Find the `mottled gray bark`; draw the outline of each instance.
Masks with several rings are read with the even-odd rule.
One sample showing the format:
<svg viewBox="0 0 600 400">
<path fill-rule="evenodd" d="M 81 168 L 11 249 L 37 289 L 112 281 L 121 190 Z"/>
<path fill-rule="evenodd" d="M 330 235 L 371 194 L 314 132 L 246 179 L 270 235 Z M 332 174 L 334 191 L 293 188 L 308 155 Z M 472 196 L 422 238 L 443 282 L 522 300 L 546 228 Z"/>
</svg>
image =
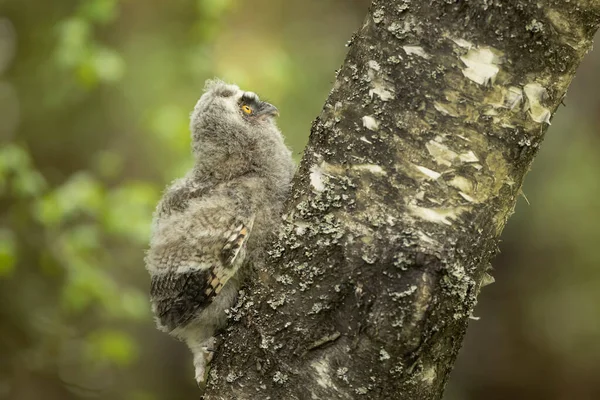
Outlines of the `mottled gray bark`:
<svg viewBox="0 0 600 400">
<path fill-rule="evenodd" d="M 447 1 L 375 0 L 364 24 L 352 41 L 351 48 L 320 117 L 315 122 L 287 209 L 280 239 L 272 246 L 269 258 L 231 313 L 232 324 L 223 335 L 224 342 L 213 363 L 206 399 L 440 399 L 482 285 L 489 277 L 490 261 L 497 251 L 498 239 L 514 208 L 524 176 L 583 56 L 589 51 L 600 20 L 600 0 L 511 0 Z"/>
</svg>

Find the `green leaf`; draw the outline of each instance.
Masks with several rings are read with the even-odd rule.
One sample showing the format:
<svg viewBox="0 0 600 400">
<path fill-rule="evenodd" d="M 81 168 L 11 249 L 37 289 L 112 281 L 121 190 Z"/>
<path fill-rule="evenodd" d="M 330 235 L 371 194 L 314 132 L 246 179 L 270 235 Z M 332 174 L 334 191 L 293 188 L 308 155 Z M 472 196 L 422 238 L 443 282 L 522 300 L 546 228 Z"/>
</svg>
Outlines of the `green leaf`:
<svg viewBox="0 0 600 400">
<path fill-rule="evenodd" d="M 189 112 L 185 108 L 171 104 L 160 107 L 152 112 L 147 124 L 149 129 L 167 146 L 176 151 L 182 153 L 189 151 L 190 139 L 188 124 L 189 124 Z"/>
<path fill-rule="evenodd" d="M 152 215 L 159 197 L 159 191 L 155 186 L 140 182 L 131 182 L 123 185 L 110 192 L 108 196 L 104 223 L 107 231 L 114 234 L 123 236 L 142 244 L 146 243 L 149 238 Z"/>
<path fill-rule="evenodd" d="M 93 256 L 94 251 L 98 250 L 101 246 L 100 232 L 97 226 L 92 224 L 87 224 L 85 225 L 79 225 L 71 229 L 66 231 L 59 237 L 60 249 L 64 257 L 68 259 L 83 258 L 87 256 Z"/>
<path fill-rule="evenodd" d="M 45 180 L 42 175 L 38 172 L 33 170 L 24 170 L 19 172 L 14 182 L 14 187 L 15 193 L 19 196 L 25 197 L 32 196 L 36 196 L 42 193 L 47 186 Z"/>
<path fill-rule="evenodd" d="M 138 356 L 138 348 L 132 337 L 124 332 L 116 330 L 102 330 L 94 332 L 88 339 L 87 344 L 87 356 L 90 360 L 113 363 L 114 364 L 124 366 L 128 365 L 135 361 Z"/>
<path fill-rule="evenodd" d="M 101 151 L 96 154 L 93 162 L 94 166 L 94 170 L 100 175 L 105 178 L 113 179 L 119 176 L 123 169 L 123 158 L 118 154 L 113 152 L 107 151 Z"/>
<path fill-rule="evenodd" d="M 55 195 L 50 194 L 37 201 L 34 206 L 34 213 L 38 221 L 39 221 L 46 226 L 56 226 L 60 222 L 64 215 L 64 211 L 59 208 L 58 200 Z"/>
<path fill-rule="evenodd" d="M 65 67 L 73 67 L 80 63 L 81 61 L 89 51 L 89 47 L 91 32 L 91 25 L 85 19 L 77 17 L 73 17 L 64 21 L 58 25 L 58 46 L 55 55 L 56 60 L 59 65 Z"/>
<path fill-rule="evenodd" d="M 198 0 L 198 8 L 203 18 L 216 18 L 220 17 L 225 13 L 231 9 L 232 9 L 235 4 L 235 0 Z"/>
<path fill-rule="evenodd" d="M 91 21 L 104 24 L 114 21 L 118 14 L 117 0 L 88 0 L 83 2 L 82 3 L 80 9 L 80 15 Z"/>
<path fill-rule="evenodd" d="M 67 282 L 64 287 L 61 293 L 62 307 L 63 310 L 73 313 L 80 313 L 89 307 L 93 302 L 94 298 L 91 289 L 93 290 L 92 283 L 81 279 L 78 280 Z"/>
<path fill-rule="evenodd" d="M 79 82 L 84 86 L 90 88 L 104 82 L 111 83 L 119 81 L 123 76 L 125 72 L 125 63 L 122 57 L 115 51 L 111 49 L 103 47 L 91 47 L 89 53 L 79 64 L 76 71 Z"/>
<path fill-rule="evenodd" d="M 118 296 L 119 291 L 113 279 L 101 270 L 98 266 L 91 261 L 81 257 L 71 256 L 71 258 L 65 260 L 69 278 L 62 292 L 62 306 L 64 310 L 73 313 L 80 313 L 84 311 L 94 304 L 100 304 L 106 309 L 110 309 Z"/>
<path fill-rule="evenodd" d="M 82 214 L 93 216 L 97 216 L 100 212 L 104 204 L 104 192 L 100 183 L 91 175 L 85 172 L 81 172 L 74 175 L 64 184 L 45 196 L 36 203 L 35 210 L 36 218 L 46 226 L 55 226 L 59 223 L 71 217 Z"/>
<path fill-rule="evenodd" d="M 30 157 L 26 150 L 19 146 L 11 143 L 10 143 L 0 148 L 0 175 L 5 175 L 11 172 L 16 172 L 30 169 Z"/>
<path fill-rule="evenodd" d="M 98 48 L 92 53 L 91 63 L 99 80 L 103 82 L 115 82 L 120 80 L 123 76 L 125 72 L 125 63 L 122 57 L 115 51 L 108 48 Z"/>
<path fill-rule="evenodd" d="M 150 315 L 150 308 L 149 308 L 147 295 L 136 289 L 132 289 L 121 292 L 120 304 L 122 309 L 122 314 L 126 317 L 136 320 L 146 320 Z"/>
<path fill-rule="evenodd" d="M 0 231 L 0 278 L 5 277 L 12 275 L 17 259 L 16 242 L 13 235 L 11 231 L 4 229 Z"/>
<path fill-rule="evenodd" d="M 37 196 L 46 189 L 46 181 L 41 174 L 32 167 L 30 157 L 27 151 L 21 147 L 15 144 L 9 143 L 0 150 L 0 190 L 4 190 L 8 182 L 12 182 L 12 187 L 16 196 L 21 197 Z"/>
</svg>

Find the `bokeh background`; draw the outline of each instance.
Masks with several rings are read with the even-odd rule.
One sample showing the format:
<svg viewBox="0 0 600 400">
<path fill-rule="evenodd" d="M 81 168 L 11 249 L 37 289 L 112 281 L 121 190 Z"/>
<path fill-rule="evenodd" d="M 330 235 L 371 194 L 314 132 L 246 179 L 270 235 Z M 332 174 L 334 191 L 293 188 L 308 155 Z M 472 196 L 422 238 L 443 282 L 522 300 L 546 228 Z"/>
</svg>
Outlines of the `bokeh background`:
<svg viewBox="0 0 600 400">
<path fill-rule="evenodd" d="M 281 108 L 280 125 L 298 160 L 314 118 L 319 112 L 346 51 L 344 44 L 363 21 L 369 0 L 87 0 L 0 0 L 0 399 L 21 400 L 55 399 L 170 400 L 198 398 L 187 348 L 154 329 L 146 294 L 149 282 L 142 260 L 153 209 L 165 184 L 190 167 L 188 116 L 207 77 L 219 76 L 260 94 Z M 542 399 L 547 400 L 600 399 L 600 122 L 600 51 L 587 56 L 550 130 L 523 190 L 529 202 L 521 199 L 503 237 L 502 253 L 494 262 L 496 283 L 483 290 L 470 329 L 444 399 L 449 400 Z"/>
</svg>

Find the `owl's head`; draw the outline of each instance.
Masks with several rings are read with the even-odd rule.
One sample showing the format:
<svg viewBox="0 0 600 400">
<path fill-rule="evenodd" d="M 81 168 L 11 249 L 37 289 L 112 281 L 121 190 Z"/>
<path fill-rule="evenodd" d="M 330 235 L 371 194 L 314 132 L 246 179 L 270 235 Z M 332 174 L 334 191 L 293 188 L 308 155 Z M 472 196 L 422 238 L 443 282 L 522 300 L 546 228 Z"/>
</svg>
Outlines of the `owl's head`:
<svg viewBox="0 0 600 400">
<path fill-rule="evenodd" d="M 279 114 L 276 107 L 260 99 L 255 93 L 241 90 L 238 86 L 225 83 L 219 80 L 211 80 L 206 83 L 204 92 L 192 112 L 190 125 L 192 137 L 192 148 L 195 159 L 194 173 L 200 173 L 205 181 L 209 175 L 213 179 L 226 179 L 251 172 L 278 180 L 289 182 L 293 169 L 293 164 L 290 151 L 285 145 L 283 137 L 275 123 L 275 117 Z"/>
<path fill-rule="evenodd" d="M 241 140 L 250 138 L 275 127 L 274 117 L 278 116 L 278 108 L 267 102 L 261 101 L 258 95 L 252 92 L 241 90 L 238 86 L 218 80 L 210 80 L 206 82 L 203 94 L 197 103 L 192 113 L 190 123 L 193 139 L 206 139 L 211 137 L 218 140 L 228 138 Z"/>
</svg>

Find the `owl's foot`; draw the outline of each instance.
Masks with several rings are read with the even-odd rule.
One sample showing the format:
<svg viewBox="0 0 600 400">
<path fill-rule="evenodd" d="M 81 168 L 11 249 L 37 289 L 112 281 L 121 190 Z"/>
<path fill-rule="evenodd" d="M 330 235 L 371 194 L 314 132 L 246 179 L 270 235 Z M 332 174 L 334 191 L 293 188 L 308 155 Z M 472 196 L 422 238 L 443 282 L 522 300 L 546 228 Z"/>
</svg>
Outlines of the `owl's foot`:
<svg viewBox="0 0 600 400">
<path fill-rule="evenodd" d="M 214 354 L 216 350 L 216 340 L 213 336 L 200 345 L 197 351 L 194 352 L 194 356 L 195 378 L 197 383 L 199 387 L 203 388 L 205 387 L 208 373 L 208 364 L 212 361 Z"/>
</svg>

